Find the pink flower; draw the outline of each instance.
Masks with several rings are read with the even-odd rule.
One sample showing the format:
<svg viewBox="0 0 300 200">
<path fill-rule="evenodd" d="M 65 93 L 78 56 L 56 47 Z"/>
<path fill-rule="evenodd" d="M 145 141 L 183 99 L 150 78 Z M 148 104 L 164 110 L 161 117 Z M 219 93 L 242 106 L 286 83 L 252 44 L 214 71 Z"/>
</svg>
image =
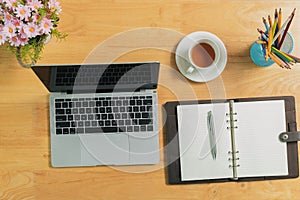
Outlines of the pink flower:
<svg viewBox="0 0 300 200">
<path fill-rule="evenodd" d="M 4 44 L 6 41 L 6 37 L 5 33 L 1 30 L 0 31 L 0 45 Z"/>
<path fill-rule="evenodd" d="M 56 12 L 58 14 L 60 14 L 62 11 L 62 9 L 59 3 L 60 2 L 58 2 L 55 0 L 50 0 L 48 4 L 49 9 Z"/>
<path fill-rule="evenodd" d="M 15 36 L 11 38 L 10 37 L 9 41 L 11 45 L 12 46 L 16 46 L 16 47 L 20 46 L 21 43 L 17 36 Z"/>
<path fill-rule="evenodd" d="M 28 1 L 28 5 L 31 9 L 36 11 L 37 10 L 42 7 L 43 7 L 43 3 L 42 5 L 41 1 L 37 0 L 30 0 L 32 1 Z"/>
<path fill-rule="evenodd" d="M 16 16 L 20 18 L 20 20 L 21 20 L 25 19 L 23 20 L 28 21 L 28 19 L 31 15 L 31 13 L 29 7 L 25 6 L 19 6 L 17 7 L 15 12 Z"/>
<path fill-rule="evenodd" d="M 40 26 L 42 33 L 47 34 L 49 34 L 50 33 L 52 28 L 53 28 L 53 23 L 50 21 L 52 20 L 50 20 L 45 17 L 41 22 Z"/>
<path fill-rule="evenodd" d="M 17 0 L 3 0 L 3 2 L 7 4 L 5 5 L 10 8 L 15 8 L 19 5 L 18 4 Z"/>
<path fill-rule="evenodd" d="M 37 31 L 39 31 L 37 25 L 34 23 L 28 23 L 28 24 L 23 26 L 24 33 L 26 34 L 28 38 L 32 38 L 38 35 L 39 32 Z"/>
<path fill-rule="evenodd" d="M 18 19 L 14 19 L 12 22 L 15 27 L 17 28 L 21 26 L 21 21 Z"/>
<path fill-rule="evenodd" d="M 3 33 L 4 32 L 6 36 L 11 38 L 15 36 L 16 34 L 16 28 L 12 23 L 8 23 L 8 25 L 7 23 L 3 29 Z"/>
<path fill-rule="evenodd" d="M 10 13 L 6 12 L 4 12 L 4 23 L 9 23 L 13 18 L 13 17 Z"/>
</svg>

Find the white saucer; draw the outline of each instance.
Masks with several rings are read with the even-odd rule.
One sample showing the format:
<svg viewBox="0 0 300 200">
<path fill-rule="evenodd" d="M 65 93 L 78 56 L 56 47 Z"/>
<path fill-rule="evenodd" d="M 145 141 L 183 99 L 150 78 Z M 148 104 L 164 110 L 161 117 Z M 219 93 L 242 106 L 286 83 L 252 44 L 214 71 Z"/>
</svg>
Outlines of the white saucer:
<svg viewBox="0 0 300 200">
<path fill-rule="evenodd" d="M 221 40 L 218 37 L 211 33 L 207 32 L 201 32 L 203 31 L 199 32 L 194 32 L 188 35 L 181 40 L 178 45 L 176 49 L 175 56 L 177 66 L 179 70 L 184 76 L 190 80 L 197 82 L 206 82 L 214 79 L 220 75 L 224 69 L 226 65 L 227 61 L 227 54 L 225 46 Z M 195 69 L 192 73 L 188 73 L 187 70 L 189 68 L 190 64 L 187 58 L 188 58 L 188 49 L 198 41 L 203 39 L 206 40 L 210 40 L 214 42 L 218 47 L 220 50 L 220 56 L 215 66 L 212 66 L 208 68 L 199 69 L 201 68 Z"/>
</svg>

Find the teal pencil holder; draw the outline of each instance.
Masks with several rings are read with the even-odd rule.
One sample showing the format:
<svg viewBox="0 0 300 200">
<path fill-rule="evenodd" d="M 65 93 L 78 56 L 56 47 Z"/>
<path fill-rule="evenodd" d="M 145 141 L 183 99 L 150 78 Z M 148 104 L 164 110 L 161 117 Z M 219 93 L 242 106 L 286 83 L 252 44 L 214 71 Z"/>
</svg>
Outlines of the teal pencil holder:
<svg viewBox="0 0 300 200">
<path fill-rule="evenodd" d="M 253 62 L 258 66 L 262 67 L 266 67 L 270 66 L 275 63 L 274 62 L 272 59 L 268 58 L 268 60 L 265 60 L 265 54 L 264 52 L 261 44 L 258 44 L 255 42 L 251 45 L 250 50 L 250 57 Z M 282 45 L 281 50 L 284 52 L 289 54 L 292 53 L 292 52 L 294 48 L 294 40 L 291 34 L 289 33 L 287 33 L 286 37 Z"/>
</svg>

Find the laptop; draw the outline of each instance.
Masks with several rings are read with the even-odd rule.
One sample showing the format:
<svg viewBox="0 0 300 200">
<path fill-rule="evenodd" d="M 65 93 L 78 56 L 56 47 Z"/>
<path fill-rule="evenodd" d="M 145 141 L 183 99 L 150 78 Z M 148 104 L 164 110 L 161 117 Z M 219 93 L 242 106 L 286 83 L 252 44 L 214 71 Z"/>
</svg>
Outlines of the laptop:
<svg viewBox="0 0 300 200">
<path fill-rule="evenodd" d="M 32 67 L 33 71 L 50 92 L 50 133 L 51 155 L 51 166 L 56 167 L 94 166 L 103 165 L 131 165 L 154 164 L 159 162 L 158 100 L 156 91 L 158 83 L 158 79 L 160 62 L 144 62 L 142 63 L 85 64 L 49 65 L 37 65 Z"/>
</svg>

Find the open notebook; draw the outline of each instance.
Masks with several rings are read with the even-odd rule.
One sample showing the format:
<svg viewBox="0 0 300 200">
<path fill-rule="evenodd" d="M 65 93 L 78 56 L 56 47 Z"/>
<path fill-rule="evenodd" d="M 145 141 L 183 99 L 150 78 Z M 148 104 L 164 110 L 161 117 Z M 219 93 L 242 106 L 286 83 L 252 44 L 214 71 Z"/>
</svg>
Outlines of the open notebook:
<svg viewBox="0 0 300 200">
<path fill-rule="evenodd" d="M 199 105 L 187 105 L 177 106 L 177 113 L 179 140 L 179 148 L 181 156 L 181 174 L 182 180 L 194 180 L 224 178 L 232 178 L 256 176 L 265 176 L 288 175 L 287 154 L 286 143 L 282 143 L 278 138 L 278 133 L 285 132 L 285 112 L 283 99 L 276 101 L 250 102 L 241 102 L 233 103 L 233 109 L 230 113 L 230 103 L 203 104 Z M 207 113 L 211 111 L 213 113 L 215 134 L 216 134 L 216 156 L 215 160 L 211 155 L 211 145 L 209 139 L 209 132 L 207 122 Z M 233 118 L 233 123 L 230 123 L 231 114 Z"/>
<path fill-rule="evenodd" d="M 214 180 L 238 180 L 249 179 L 254 180 L 260 177 L 271 177 L 271 179 L 282 178 L 291 176 L 291 162 L 292 158 L 297 162 L 297 146 L 289 151 L 288 144 L 279 140 L 279 134 L 288 130 L 286 115 L 291 111 L 286 110 L 286 104 L 284 99 L 271 99 L 264 100 L 226 101 L 214 103 L 191 103 L 170 102 L 165 106 L 168 114 L 166 132 L 170 134 L 167 138 L 167 142 L 170 143 L 166 153 L 170 163 L 168 167 L 171 182 L 176 183 L 180 183 L 198 181 L 205 181 L 214 182 Z M 294 163 L 292 167 L 298 177 L 298 163 Z M 173 124 L 177 124 L 176 129 L 178 132 L 174 134 Z M 171 143 L 174 138 L 178 140 L 178 144 Z M 177 151 L 177 155 L 173 152 Z M 178 155 L 178 159 L 174 157 Z"/>
</svg>

